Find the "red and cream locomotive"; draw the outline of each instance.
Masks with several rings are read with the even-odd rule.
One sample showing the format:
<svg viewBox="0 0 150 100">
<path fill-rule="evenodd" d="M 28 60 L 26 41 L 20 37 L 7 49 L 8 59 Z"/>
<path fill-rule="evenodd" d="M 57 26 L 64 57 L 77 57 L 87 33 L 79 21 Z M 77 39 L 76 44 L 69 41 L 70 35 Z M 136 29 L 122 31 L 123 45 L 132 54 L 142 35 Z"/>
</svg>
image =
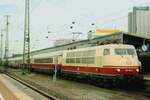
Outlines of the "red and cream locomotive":
<svg viewBox="0 0 150 100">
<path fill-rule="evenodd" d="M 46 53 L 39 54 L 31 56 L 31 63 L 30 65 L 31 69 L 35 69 L 46 70 L 49 72 L 54 72 L 55 67 L 56 65 L 57 73 L 62 76 L 63 76 L 67 75 L 75 78 L 78 77 L 84 77 L 92 79 L 92 78 L 98 80 L 99 82 L 108 80 L 114 82 L 119 81 L 117 80 L 130 81 L 140 81 L 143 79 L 141 73 L 140 75 L 141 69 L 141 64 L 137 56 L 136 50 L 132 45 L 118 44 L 110 44 L 106 45 L 103 45 L 78 49 L 61 51 Z M 22 57 L 17 57 L 19 58 L 10 58 L 8 63 L 12 66 L 18 66 L 22 65 Z"/>
</svg>

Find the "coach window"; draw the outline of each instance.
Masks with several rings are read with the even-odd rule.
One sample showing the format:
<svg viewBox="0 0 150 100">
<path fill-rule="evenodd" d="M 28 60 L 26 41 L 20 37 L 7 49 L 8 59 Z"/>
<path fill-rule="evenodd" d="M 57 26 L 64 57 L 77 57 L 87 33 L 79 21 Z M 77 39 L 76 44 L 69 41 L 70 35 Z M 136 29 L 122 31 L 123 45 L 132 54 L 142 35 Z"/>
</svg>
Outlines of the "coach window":
<svg viewBox="0 0 150 100">
<path fill-rule="evenodd" d="M 110 49 L 104 49 L 103 55 L 106 56 L 104 55 L 109 55 L 110 53 Z"/>
</svg>

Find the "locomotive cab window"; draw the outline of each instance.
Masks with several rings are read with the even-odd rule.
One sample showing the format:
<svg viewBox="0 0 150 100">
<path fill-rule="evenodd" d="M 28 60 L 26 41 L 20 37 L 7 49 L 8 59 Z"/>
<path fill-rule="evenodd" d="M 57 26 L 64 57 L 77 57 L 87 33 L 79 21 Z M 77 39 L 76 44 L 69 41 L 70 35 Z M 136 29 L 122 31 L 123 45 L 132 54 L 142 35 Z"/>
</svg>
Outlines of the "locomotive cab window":
<svg viewBox="0 0 150 100">
<path fill-rule="evenodd" d="M 119 48 L 115 49 L 115 54 L 118 55 L 135 55 L 135 50 L 134 49 L 126 48 Z"/>
<path fill-rule="evenodd" d="M 129 55 L 135 55 L 135 50 L 133 49 L 127 49 L 128 56 Z"/>
<path fill-rule="evenodd" d="M 104 57 L 106 55 L 110 55 L 110 49 L 104 49 L 103 53 Z"/>
<path fill-rule="evenodd" d="M 116 50 L 115 48 L 115 54 L 118 55 L 126 55 L 126 49 L 121 48 L 117 48 Z"/>
</svg>

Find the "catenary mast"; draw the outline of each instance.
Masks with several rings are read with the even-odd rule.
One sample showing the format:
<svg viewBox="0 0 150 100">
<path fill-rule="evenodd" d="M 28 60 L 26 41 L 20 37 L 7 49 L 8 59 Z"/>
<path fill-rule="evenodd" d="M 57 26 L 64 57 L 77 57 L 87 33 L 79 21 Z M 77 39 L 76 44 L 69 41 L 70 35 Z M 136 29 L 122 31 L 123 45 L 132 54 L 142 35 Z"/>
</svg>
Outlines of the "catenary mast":
<svg viewBox="0 0 150 100">
<path fill-rule="evenodd" d="M 30 71 L 30 65 L 29 67 L 30 61 L 30 10 L 29 5 L 30 7 L 30 1 L 29 0 L 25 0 L 25 16 L 24 31 L 24 39 L 23 54 L 23 71 L 24 73 L 24 69 L 27 67 Z"/>
<path fill-rule="evenodd" d="M 5 29 L 6 33 L 5 38 L 6 36 L 5 41 L 5 53 L 4 54 L 5 64 L 6 68 L 8 64 L 8 60 L 9 48 L 9 33 L 8 35 L 9 31 L 9 15 L 4 16 L 6 17 L 6 31 Z"/>
</svg>

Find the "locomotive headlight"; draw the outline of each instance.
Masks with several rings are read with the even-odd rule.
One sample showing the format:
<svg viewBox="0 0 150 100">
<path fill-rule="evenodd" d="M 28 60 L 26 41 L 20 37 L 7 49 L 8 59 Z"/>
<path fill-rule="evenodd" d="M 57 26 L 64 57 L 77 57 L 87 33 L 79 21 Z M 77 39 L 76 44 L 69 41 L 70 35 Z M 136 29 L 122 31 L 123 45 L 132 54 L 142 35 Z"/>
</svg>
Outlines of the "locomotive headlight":
<svg viewBox="0 0 150 100">
<path fill-rule="evenodd" d="M 139 72 L 139 69 L 136 69 L 136 72 Z"/>
<path fill-rule="evenodd" d="M 116 69 L 117 72 L 120 72 L 120 69 Z"/>
</svg>

